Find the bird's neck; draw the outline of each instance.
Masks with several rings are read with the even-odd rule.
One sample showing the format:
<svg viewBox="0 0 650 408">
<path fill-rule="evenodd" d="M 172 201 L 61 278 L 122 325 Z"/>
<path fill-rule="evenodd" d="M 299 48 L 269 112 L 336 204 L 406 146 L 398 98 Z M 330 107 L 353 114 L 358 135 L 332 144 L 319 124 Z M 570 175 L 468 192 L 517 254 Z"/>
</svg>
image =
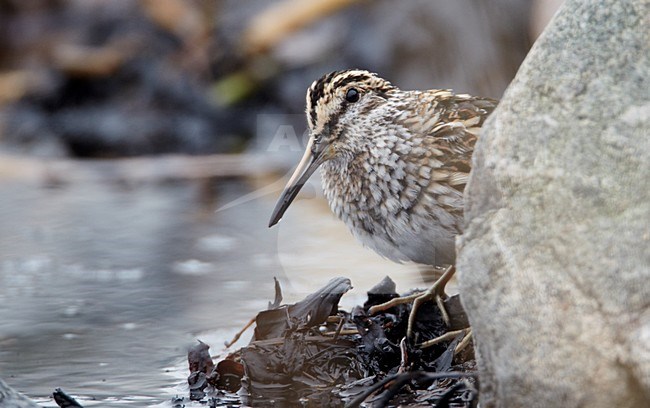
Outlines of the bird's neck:
<svg viewBox="0 0 650 408">
<path fill-rule="evenodd" d="M 376 221 L 382 221 L 391 214 L 399 211 L 400 205 L 399 197 L 401 192 L 405 188 L 406 164 L 402 159 L 402 154 L 409 150 L 408 141 L 390 134 L 383 137 L 378 137 L 354 154 L 349 154 L 324 163 L 322 167 L 322 179 L 324 192 L 332 210 L 338 217 L 347 223 L 357 223 L 367 221 L 362 219 L 370 217 Z"/>
</svg>

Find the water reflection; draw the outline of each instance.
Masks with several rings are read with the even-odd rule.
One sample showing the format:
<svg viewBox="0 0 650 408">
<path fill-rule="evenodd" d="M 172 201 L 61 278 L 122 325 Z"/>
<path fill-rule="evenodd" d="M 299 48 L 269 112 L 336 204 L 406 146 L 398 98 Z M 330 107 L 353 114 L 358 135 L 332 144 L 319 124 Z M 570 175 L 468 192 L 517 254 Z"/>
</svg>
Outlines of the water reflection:
<svg viewBox="0 0 650 408">
<path fill-rule="evenodd" d="M 184 393 L 186 347 L 198 336 L 213 345 L 212 353 L 218 352 L 221 344 L 272 297 L 273 275 L 283 280 L 286 301 L 297 300 L 336 275 L 347 275 L 359 289 L 343 300 L 349 307 L 359 302 L 367 288 L 387 274 L 397 278 L 403 290 L 415 280 L 408 267 L 391 264 L 359 246 L 319 199 L 300 199 L 277 230 L 266 227 L 275 196 L 249 201 L 216 213 L 215 209 L 257 188 L 261 182 L 224 181 L 212 184 L 186 183 L 143 184 L 139 185 L 79 183 L 53 188 L 4 183 L 0 187 L 0 377 L 48 406 L 48 396 L 55 387 L 62 387 L 88 405 L 112 406 L 165 404 L 174 393 Z M 316 196 L 312 186 L 303 197 Z"/>
</svg>

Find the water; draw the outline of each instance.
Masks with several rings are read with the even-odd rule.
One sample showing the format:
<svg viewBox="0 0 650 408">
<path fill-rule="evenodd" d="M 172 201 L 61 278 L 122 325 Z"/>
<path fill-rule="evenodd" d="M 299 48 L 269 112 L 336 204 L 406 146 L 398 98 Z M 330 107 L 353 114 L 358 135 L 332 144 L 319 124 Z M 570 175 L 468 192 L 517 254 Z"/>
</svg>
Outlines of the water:
<svg viewBox="0 0 650 408">
<path fill-rule="evenodd" d="M 342 305 L 348 308 L 364 300 L 365 291 L 387 274 L 396 280 L 401 290 L 422 284 L 418 273 L 410 266 L 392 264 L 358 245 L 340 222 L 334 219 L 313 185 L 307 186 L 301 200 L 294 203 L 277 229 L 266 228 L 277 193 L 241 202 L 222 211 L 214 211 L 270 183 L 271 179 L 242 181 L 143 183 L 139 184 L 78 182 L 54 187 L 4 181 L 0 185 L 0 377 L 44 406 L 56 406 L 49 396 L 59 386 L 88 407 L 169 406 L 172 395 L 186 396 L 186 349 L 198 338 L 212 345 L 211 354 L 223 352 L 223 343 L 273 297 L 273 276 L 282 280 L 286 302 L 297 301 L 335 276 L 349 276 L 356 288 L 344 297 Z"/>
</svg>

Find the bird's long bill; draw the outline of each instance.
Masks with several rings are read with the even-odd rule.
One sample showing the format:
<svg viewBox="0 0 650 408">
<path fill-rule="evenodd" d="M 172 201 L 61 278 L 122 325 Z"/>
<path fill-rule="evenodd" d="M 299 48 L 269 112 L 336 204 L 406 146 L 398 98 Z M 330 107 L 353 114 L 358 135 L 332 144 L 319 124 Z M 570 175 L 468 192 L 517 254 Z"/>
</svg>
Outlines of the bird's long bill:
<svg viewBox="0 0 650 408">
<path fill-rule="evenodd" d="M 319 152 L 313 152 L 312 148 L 313 144 L 311 137 L 304 154 L 296 169 L 284 189 L 274 209 L 269 224 L 270 228 L 279 222 L 285 212 L 309 178 L 324 160 L 324 155 Z"/>
</svg>

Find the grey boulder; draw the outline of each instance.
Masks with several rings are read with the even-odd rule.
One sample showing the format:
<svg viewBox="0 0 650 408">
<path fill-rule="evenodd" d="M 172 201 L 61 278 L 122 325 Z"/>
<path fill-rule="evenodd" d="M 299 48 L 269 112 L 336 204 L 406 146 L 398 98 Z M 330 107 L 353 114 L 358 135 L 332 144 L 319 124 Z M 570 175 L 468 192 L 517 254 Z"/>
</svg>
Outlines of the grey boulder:
<svg viewBox="0 0 650 408">
<path fill-rule="evenodd" d="M 473 328 L 479 360 L 482 407 L 649 407 L 650 403 L 650 4 L 647 0 L 568 0 L 535 44 L 484 130 L 474 152 L 472 173 L 466 192 L 466 230 L 458 242 L 458 278 L 462 300 Z"/>
</svg>

